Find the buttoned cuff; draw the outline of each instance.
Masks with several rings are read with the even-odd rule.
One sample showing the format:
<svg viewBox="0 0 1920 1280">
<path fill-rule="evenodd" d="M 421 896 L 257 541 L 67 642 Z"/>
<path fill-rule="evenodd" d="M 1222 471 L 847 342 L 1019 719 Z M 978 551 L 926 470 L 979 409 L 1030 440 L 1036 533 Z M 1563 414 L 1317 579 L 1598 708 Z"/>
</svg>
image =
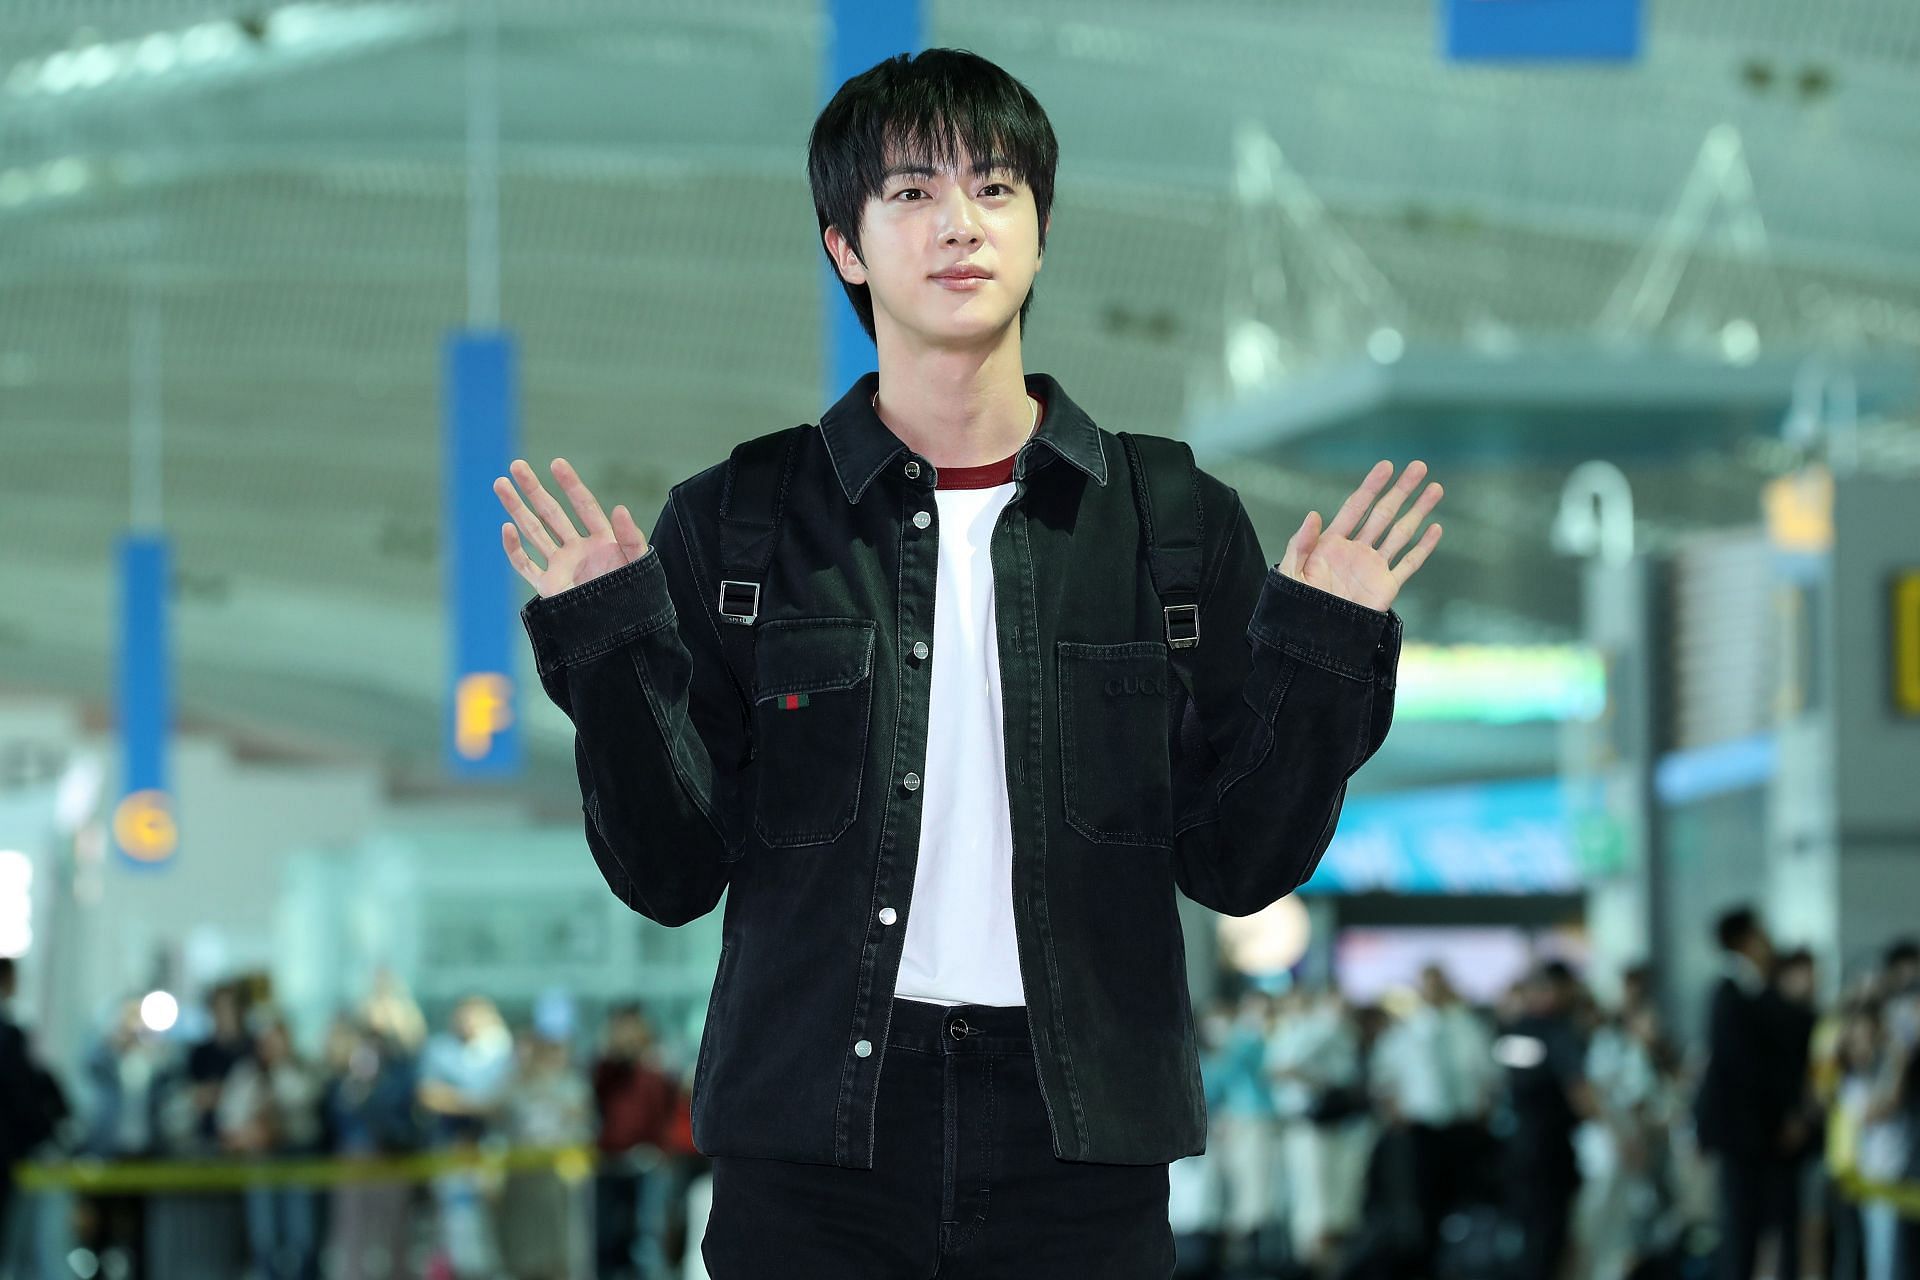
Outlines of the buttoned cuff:
<svg viewBox="0 0 1920 1280">
<path fill-rule="evenodd" d="M 563 666 L 584 661 L 674 622 L 675 611 L 657 549 L 651 545 L 641 558 L 550 597 L 535 596 L 523 606 L 520 615 L 532 645 L 537 669 L 542 677 Z"/>
<path fill-rule="evenodd" d="M 1248 633 L 1263 643 L 1331 671 L 1359 680 L 1383 679 L 1387 687 L 1393 687 L 1402 622 L 1397 613 L 1372 609 L 1292 578 L 1275 567 L 1270 567 L 1248 626 Z"/>
</svg>

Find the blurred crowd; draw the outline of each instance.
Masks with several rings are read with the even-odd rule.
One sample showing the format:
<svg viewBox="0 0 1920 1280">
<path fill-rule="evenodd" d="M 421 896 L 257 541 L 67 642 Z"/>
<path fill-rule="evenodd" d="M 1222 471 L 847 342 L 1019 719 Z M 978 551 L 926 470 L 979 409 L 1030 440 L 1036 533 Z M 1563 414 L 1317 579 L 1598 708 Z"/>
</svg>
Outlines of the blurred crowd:
<svg viewBox="0 0 1920 1280">
<path fill-rule="evenodd" d="M 204 1035 L 166 1034 L 131 1000 L 87 1055 L 76 1097 L 45 1073 L 45 1116 L 11 1154 L 116 1161 L 260 1160 L 348 1170 L 331 1184 L 298 1178 L 225 1192 L 163 1173 L 151 1189 L 75 1196 L 68 1267 L 83 1278 L 254 1276 L 262 1280 L 376 1280 L 405 1276 L 558 1280 L 584 1274 L 616 1278 L 677 1274 L 686 1226 L 676 1215 L 687 1182 L 706 1164 L 692 1146 L 688 1055 L 662 1042 L 639 1004 L 614 1006 L 595 1036 L 577 1037 L 571 1006 L 561 999 L 537 1004 L 524 1025 L 510 1027 L 492 1000 L 472 995 L 453 1006 L 442 1029 L 432 1033 L 417 1004 L 388 978 L 357 1009 L 334 1018 L 316 1052 L 306 1054 L 257 979 L 214 986 L 200 1011 Z M 503 1168 L 409 1170 L 404 1158 L 472 1149 L 511 1153 Z M 26 1214 L 13 1213 L 12 1235 L 22 1234 Z M 28 1255 L 17 1241 L 0 1259 Z"/>
<path fill-rule="evenodd" d="M 1693 1035 L 1677 1035 L 1662 1016 L 1653 973 L 1630 970 L 1606 1002 L 1564 961 L 1543 962 L 1487 1008 L 1463 1000 L 1442 965 L 1428 965 L 1413 988 L 1358 1007 L 1335 990 L 1245 988 L 1213 1002 L 1197 1020 L 1210 1126 L 1207 1152 L 1172 1165 L 1170 1206 L 1183 1276 L 1556 1280 L 1690 1277 L 1907 1280 L 1920 1274 L 1920 945 L 1899 943 L 1829 1002 L 1809 953 L 1776 954 L 1758 915 L 1742 908 L 1717 922 L 1722 967 Z M 580 1027 L 569 1003 L 538 1002 L 519 1026 L 481 995 L 459 1001 L 436 1032 L 398 984 L 384 979 L 307 1054 L 257 978 L 219 984 L 169 1033 L 131 1002 L 86 1055 L 81 1078 L 64 1085 L 35 1061 L 25 1035 L 5 1014 L 14 966 L 0 961 L 0 1170 L 23 1157 L 310 1162 L 362 1167 L 344 1180 L 271 1182 L 218 1192 L 188 1182 L 72 1196 L 70 1271 L 90 1277 L 525 1277 L 696 1275 L 706 1163 L 690 1141 L 690 1047 L 663 1041 L 641 1005 L 614 1006 L 596 1028 Z M 405 1170 L 393 1159 L 477 1148 L 519 1152 L 502 1171 Z M 14 1253 L 19 1258 L 22 1198 L 13 1196 Z M 0 1226 L 9 1221 L 7 1183 L 0 1171 Z"/>
<path fill-rule="evenodd" d="M 1653 973 L 1628 971 L 1613 1002 L 1602 1002 L 1566 962 L 1542 962 L 1488 1008 L 1467 1003 L 1439 964 L 1424 969 L 1415 990 L 1359 1007 L 1334 990 L 1245 990 L 1216 1002 L 1201 1015 L 1202 1069 L 1211 1117 L 1208 1152 L 1173 1165 L 1173 1210 L 1183 1276 L 1511 1278 L 1537 1280 L 1764 1276 L 1904 1280 L 1920 1275 L 1920 946 L 1896 944 L 1838 1000 L 1820 1005 L 1814 959 L 1803 951 L 1776 956 L 1758 916 L 1746 909 L 1729 912 L 1716 931 L 1725 970 L 1708 995 L 1709 1014 L 1694 1036 L 1676 1036 L 1657 1007 Z"/>
</svg>

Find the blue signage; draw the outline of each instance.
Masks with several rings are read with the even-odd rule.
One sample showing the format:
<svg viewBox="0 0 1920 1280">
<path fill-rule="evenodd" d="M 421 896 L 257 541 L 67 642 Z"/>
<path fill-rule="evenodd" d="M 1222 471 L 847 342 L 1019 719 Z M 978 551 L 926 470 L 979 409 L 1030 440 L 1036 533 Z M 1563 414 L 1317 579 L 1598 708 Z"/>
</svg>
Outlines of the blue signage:
<svg viewBox="0 0 1920 1280">
<path fill-rule="evenodd" d="M 117 693 L 123 778 L 111 821 L 114 845 L 123 865 L 151 868 L 165 867 L 177 855 L 179 841 L 176 815 L 168 778 L 168 744 L 171 719 L 170 658 L 168 619 L 169 546 L 163 534 L 155 532 L 129 532 L 120 539 L 121 598 Z"/>
<path fill-rule="evenodd" d="M 1583 882 L 1579 831 L 1585 812 L 1577 785 L 1550 778 L 1427 789 L 1386 796 L 1349 799 L 1342 809 L 1335 836 L 1303 893 L 1399 893 L 1564 894 L 1579 891 Z"/>
<path fill-rule="evenodd" d="M 449 679 L 446 690 L 445 758 L 449 772 L 458 777 L 499 777 L 517 773 L 522 765 L 514 662 L 523 583 L 506 559 L 499 534 L 505 516 L 491 485 L 517 455 L 515 353 L 511 336 L 496 332 L 454 332 L 446 341 L 444 372 L 444 586 L 450 630 Z"/>
<path fill-rule="evenodd" d="M 1441 0 L 1442 35 L 1448 59 L 1463 61 L 1591 60 L 1596 61 L 1629 61 L 1638 56 L 1642 38 L 1642 0 Z"/>
<path fill-rule="evenodd" d="M 898 54 L 917 54 L 922 48 L 925 0 L 829 0 L 822 108 L 843 82 Z M 876 367 L 877 352 L 854 311 L 837 270 L 822 254 L 823 298 L 826 311 L 824 364 L 827 381 L 827 403 L 835 400 L 863 374 Z"/>
</svg>

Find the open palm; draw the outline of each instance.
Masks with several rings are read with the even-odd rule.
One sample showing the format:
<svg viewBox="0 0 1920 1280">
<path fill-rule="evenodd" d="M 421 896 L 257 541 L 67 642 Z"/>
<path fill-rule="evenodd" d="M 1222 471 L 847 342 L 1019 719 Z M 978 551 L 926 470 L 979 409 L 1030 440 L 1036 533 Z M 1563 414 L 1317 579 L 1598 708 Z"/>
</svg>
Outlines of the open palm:
<svg viewBox="0 0 1920 1280">
<path fill-rule="evenodd" d="M 1394 463 L 1384 460 L 1376 465 L 1322 531 L 1318 511 L 1311 511 L 1288 543 L 1278 568 L 1284 575 L 1366 607 L 1382 611 L 1389 610 L 1401 587 L 1416 573 L 1440 541 L 1442 526 L 1432 523 L 1410 549 L 1406 549 L 1423 520 L 1445 492 L 1439 483 L 1429 485 L 1406 515 L 1395 523 L 1394 517 L 1427 470 L 1423 461 L 1414 460 L 1383 498 L 1380 493 L 1394 473 Z M 1404 549 L 1397 565 L 1391 560 Z"/>
</svg>

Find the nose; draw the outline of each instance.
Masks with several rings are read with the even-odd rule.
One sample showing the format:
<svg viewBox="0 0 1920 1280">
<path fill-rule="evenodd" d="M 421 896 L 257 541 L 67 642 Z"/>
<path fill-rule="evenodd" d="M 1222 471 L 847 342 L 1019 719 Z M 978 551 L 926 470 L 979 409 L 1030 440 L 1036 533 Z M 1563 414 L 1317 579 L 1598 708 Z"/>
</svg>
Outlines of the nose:
<svg viewBox="0 0 1920 1280">
<path fill-rule="evenodd" d="M 976 206 L 964 189 L 955 183 L 949 198 L 944 199 L 944 239 L 947 244 L 978 244 L 981 238 Z"/>
</svg>

